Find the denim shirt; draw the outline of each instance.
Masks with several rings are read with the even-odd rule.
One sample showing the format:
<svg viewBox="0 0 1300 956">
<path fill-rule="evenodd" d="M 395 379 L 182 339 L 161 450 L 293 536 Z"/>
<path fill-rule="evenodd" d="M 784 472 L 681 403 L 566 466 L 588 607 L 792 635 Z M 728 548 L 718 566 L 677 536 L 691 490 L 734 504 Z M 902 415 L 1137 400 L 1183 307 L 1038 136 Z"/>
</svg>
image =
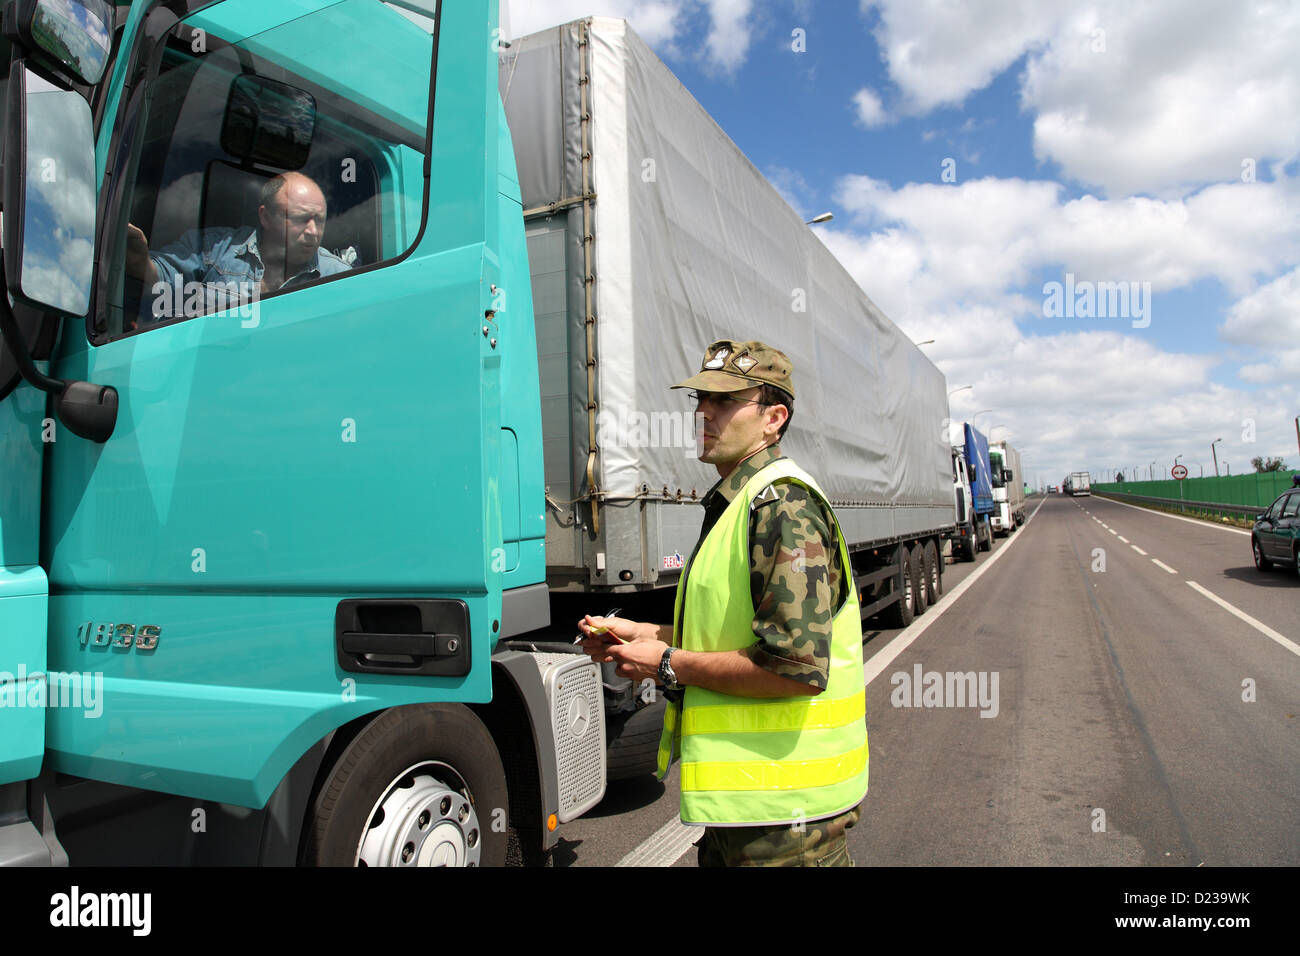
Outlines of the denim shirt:
<svg viewBox="0 0 1300 956">
<path fill-rule="evenodd" d="M 257 228 L 246 226 L 239 229 L 227 227 L 214 227 L 186 232 L 177 242 L 149 254 L 157 269 L 159 281 L 171 287 L 179 282 L 219 283 L 244 288 L 259 288 L 266 269 L 259 254 Z M 326 276 L 334 275 L 351 269 L 351 265 L 343 259 L 319 247 L 309 266 L 284 282 L 279 288 L 286 289 Z"/>
</svg>

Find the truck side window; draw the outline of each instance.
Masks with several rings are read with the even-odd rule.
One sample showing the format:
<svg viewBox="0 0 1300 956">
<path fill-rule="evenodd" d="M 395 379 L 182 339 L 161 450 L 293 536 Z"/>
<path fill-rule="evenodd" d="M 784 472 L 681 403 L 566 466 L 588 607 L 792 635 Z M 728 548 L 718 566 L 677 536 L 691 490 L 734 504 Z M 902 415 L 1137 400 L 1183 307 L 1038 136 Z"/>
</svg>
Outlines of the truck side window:
<svg viewBox="0 0 1300 956">
<path fill-rule="evenodd" d="M 304 13 L 302 6 L 270 7 L 260 0 L 222 0 L 174 26 L 129 108 L 111 171 L 124 188 L 115 220 L 106 223 L 98 306 L 93 315 L 92 340 L 99 344 L 127 334 L 208 315 L 244 315 L 256 302 L 392 260 L 406 253 L 419 235 L 426 197 L 424 171 L 437 0 L 345 0 Z"/>
</svg>

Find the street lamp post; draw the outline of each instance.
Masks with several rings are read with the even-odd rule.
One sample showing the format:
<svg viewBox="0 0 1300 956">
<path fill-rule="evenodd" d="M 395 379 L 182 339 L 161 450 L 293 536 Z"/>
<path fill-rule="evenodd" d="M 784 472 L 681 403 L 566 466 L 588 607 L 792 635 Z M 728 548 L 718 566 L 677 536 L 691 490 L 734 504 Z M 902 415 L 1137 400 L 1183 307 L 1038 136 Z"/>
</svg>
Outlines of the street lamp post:
<svg viewBox="0 0 1300 956">
<path fill-rule="evenodd" d="M 833 217 L 833 213 L 829 212 L 825 212 L 806 222 L 806 225 L 820 224 L 832 221 Z"/>
<path fill-rule="evenodd" d="M 1223 440 L 1222 437 L 1218 438 L 1211 444 L 1212 454 L 1214 456 L 1215 472 L 1216 477 L 1219 477 L 1219 473 L 1217 457 L 1217 450 L 1215 449 L 1215 445 Z"/>
<path fill-rule="evenodd" d="M 973 426 L 977 424 L 977 420 L 980 415 L 986 413 L 990 413 L 994 410 L 990 409 L 985 409 L 977 411 L 971 418 L 971 423 Z"/>
<path fill-rule="evenodd" d="M 973 389 L 973 385 L 966 385 L 950 391 L 948 394 L 949 399 L 958 392 L 970 389 Z"/>
</svg>

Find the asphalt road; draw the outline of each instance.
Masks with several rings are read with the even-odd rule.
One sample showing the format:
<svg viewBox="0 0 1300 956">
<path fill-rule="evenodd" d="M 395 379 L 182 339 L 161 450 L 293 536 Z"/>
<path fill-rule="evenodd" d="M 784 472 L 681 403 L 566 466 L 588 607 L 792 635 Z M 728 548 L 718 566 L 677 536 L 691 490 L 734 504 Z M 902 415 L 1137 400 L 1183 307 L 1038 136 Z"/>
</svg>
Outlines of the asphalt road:
<svg viewBox="0 0 1300 956">
<path fill-rule="evenodd" d="M 1030 499 L 1031 521 L 973 564 L 948 564 L 944 600 L 903 631 L 865 629 L 871 781 L 861 823 L 848 836 L 857 865 L 1300 865 L 1300 574 L 1254 570 L 1248 534 L 1201 522 L 1182 520 L 1093 497 Z M 676 771 L 661 785 L 649 777 L 612 786 L 604 801 L 584 818 L 564 826 L 554 865 L 695 865 L 694 832 L 678 824 Z M 963 700 L 964 680 L 969 674 L 977 692 Z"/>
</svg>

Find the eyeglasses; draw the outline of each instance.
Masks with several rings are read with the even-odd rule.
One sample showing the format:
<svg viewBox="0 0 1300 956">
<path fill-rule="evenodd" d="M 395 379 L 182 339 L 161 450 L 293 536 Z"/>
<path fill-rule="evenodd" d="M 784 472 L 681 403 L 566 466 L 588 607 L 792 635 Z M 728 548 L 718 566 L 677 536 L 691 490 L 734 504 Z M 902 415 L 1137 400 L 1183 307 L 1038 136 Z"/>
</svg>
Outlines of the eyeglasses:
<svg viewBox="0 0 1300 956">
<path fill-rule="evenodd" d="M 706 402 L 712 402 L 722 408 L 751 404 L 763 407 L 770 407 L 770 403 L 765 402 L 739 399 L 725 393 L 701 393 L 697 391 L 686 392 L 686 398 L 698 408 Z"/>
</svg>

